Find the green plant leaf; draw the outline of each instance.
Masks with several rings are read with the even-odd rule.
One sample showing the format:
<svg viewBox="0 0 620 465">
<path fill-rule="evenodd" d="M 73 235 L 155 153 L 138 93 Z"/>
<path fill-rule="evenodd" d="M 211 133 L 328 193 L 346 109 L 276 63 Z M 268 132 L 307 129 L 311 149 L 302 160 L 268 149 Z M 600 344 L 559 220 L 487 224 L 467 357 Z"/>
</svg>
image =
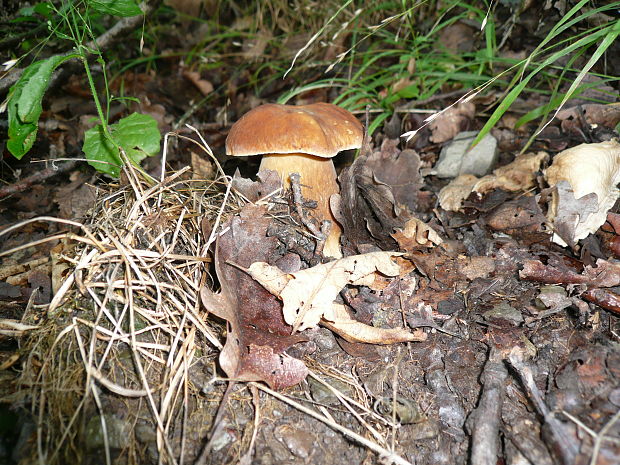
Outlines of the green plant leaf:
<svg viewBox="0 0 620 465">
<path fill-rule="evenodd" d="M 402 89 L 397 92 L 397 95 L 402 98 L 409 99 L 417 98 L 419 95 L 419 88 L 417 84 L 412 84 Z"/>
<path fill-rule="evenodd" d="M 85 134 L 83 149 L 89 164 L 99 171 L 118 178 L 123 162 L 120 151 L 121 148 L 132 163 L 138 165 L 145 157 L 155 155 L 159 152 L 161 136 L 154 118 L 149 115 L 135 113 L 110 126 L 111 141 L 105 134 L 103 128 L 100 124 L 89 130 Z"/>
<path fill-rule="evenodd" d="M 85 132 L 83 147 L 82 149 L 85 154 L 89 164 L 99 171 L 114 177 L 118 177 L 122 163 L 118 146 L 108 139 L 105 135 L 102 124 L 99 124 Z"/>
<path fill-rule="evenodd" d="M 20 159 L 29 151 L 36 139 L 38 123 L 42 110 L 42 99 L 53 71 L 62 63 L 76 55 L 55 56 L 32 63 L 26 68 L 17 82 L 11 87 L 8 98 L 8 119 L 9 123 L 7 147 L 13 156 Z"/>
<path fill-rule="evenodd" d="M 143 14 L 137 3 L 133 0 L 87 0 L 88 5 L 95 10 L 102 13 L 123 17 L 129 17 Z"/>
</svg>

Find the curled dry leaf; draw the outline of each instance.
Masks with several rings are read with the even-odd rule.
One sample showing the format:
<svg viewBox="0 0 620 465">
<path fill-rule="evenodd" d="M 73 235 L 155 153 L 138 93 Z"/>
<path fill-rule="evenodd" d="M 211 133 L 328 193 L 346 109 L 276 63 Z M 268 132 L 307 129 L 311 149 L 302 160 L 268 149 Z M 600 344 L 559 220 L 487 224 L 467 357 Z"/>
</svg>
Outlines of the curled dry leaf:
<svg viewBox="0 0 620 465">
<path fill-rule="evenodd" d="M 283 308 L 284 320 L 296 330 L 302 330 L 316 326 L 326 312 L 330 312 L 334 301 L 342 288 L 348 284 L 365 285 L 372 284 L 376 271 L 388 276 L 398 276 L 400 267 L 390 258 L 402 254 L 393 252 L 373 252 L 348 257 L 289 274 L 283 272 L 276 267 L 265 263 L 253 263 L 248 270 L 249 274 L 273 294 L 281 298 L 284 304 Z"/>
<path fill-rule="evenodd" d="M 462 174 L 453 180 L 439 192 L 438 197 L 439 203 L 442 208 L 447 211 L 459 211 L 461 208 L 462 201 L 468 197 L 471 194 L 473 187 L 479 180 L 476 176 L 469 174 Z"/>
<path fill-rule="evenodd" d="M 555 156 L 552 164 L 545 172 L 545 178 L 550 186 L 555 186 L 562 181 L 568 182 L 576 200 L 591 203 L 592 199 L 587 197 L 590 193 L 596 195 L 596 210 L 581 214 L 572 228 L 571 239 L 575 242 L 597 231 L 599 227 L 605 223 L 607 213 L 612 207 L 618 198 L 620 193 L 616 186 L 620 181 L 620 145 L 616 140 L 592 144 L 582 144 L 564 151 Z M 556 192 L 552 197 L 547 218 L 555 224 L 563 219 L 560 214 L 562 208 L 560 196 Z M 561 245 L 567 246 L 566 238 L 556 234 L 552 240 Z"/>
<path fill-rule="evenodd" d="M 566 180 L 561 180 L 556 185 L 552 193 L 552 199 L 551 204 L 553 209 L 553 228 L 554 232 L 553 241 L 563 246 L 569 245 L 572 249 L 580 239 L 576 237 L 579 224 L 598 212 L 599 208 L 597 195 L 593 193 L 588 194 L 580 198 L 576 198 L 570 185 Z"/>
<path fill-rule="evenodd" d="M 541 151 L 537 153 L 527 153 L 517 157 L 509 164 L 494 170 L 492 174 L 482 178 L 473 186 L 473 191 L 483 194 L 495 189 L 500 189 L 512 192 L 516 192 L 528 190 L 535 186 L 536 174 L 540 168 L 542 163 L 548 156 L 546 152 Z"/>
<path fill-rule="evenodd" d="M 417 218 L 411 218 L 407 222 L 402 230 L 398 229 L 392 236 L 398 243 L 401 250 L 406 252 L 410 252 L 424 248 L 433 247 L 442 243 L 443 241 L 435 231 L 428 225 Z"/>
<path fill-rule="evenodd" d="M 412 332 L 404 328 L 379 328 L 367 325 L 361 322 L 354 320 L 350 315 L 345 306 L 338 304 L 332 304 L 330 311 L 326 312 L 321 320 L 321 324 L 336 333 L 349 342 L 353 342 L 375 344 L 391 344 L 403 342 L 424 341 L 428 336 L 421 330 L 417 330 Z"/>
<path fill-rule="evenodd" d="M 500 189 L 511 192 L 525 191 L 535 186 L 536 174 L 548 154 L 542 151 L 537 153 L 528 153 L 517 157 L 510 163 L 494 170 L 492 174 L 483 177 L 479 179 L 472 175 L 461 175 L 441 190 L 438 196 L 440 205 L 443 209 L 451 211 L 460 211 L 463 200 L 473 192 L 484 194 L 496 189 Z"/>
</svg>

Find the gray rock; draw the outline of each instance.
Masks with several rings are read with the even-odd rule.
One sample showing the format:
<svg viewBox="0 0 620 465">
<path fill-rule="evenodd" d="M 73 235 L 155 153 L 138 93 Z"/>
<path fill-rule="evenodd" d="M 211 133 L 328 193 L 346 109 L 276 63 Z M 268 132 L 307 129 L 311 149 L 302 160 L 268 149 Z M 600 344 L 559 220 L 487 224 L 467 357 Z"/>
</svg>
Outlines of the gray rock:
<svg viewBox="0 0 620 465">
<path fill-rule="evenodd" d="M 111 415 L 106 414 L 104 416 L 109 446 L 112 449 L 123 449 L 128 446 L 132 427 L 127 421 L 121 420 Z M 104 448 L 105 444 L 101 416 L 97 415 L 90 418 L 85 431 L 85 444 L 87 449 L 91 450 Z"/>
<path fill-rule="evenodd" d="M 442 149 L 439 159 L 434 168 L 430 173 L 442 178 L 454 178 L 461 174 L 472 174 L 478 176 L 483 176 L 487 174 L 497 159 L 498 153 L 497 140 L 491 134 L 487 134 L 476 146 L 469 150 L 470 145 L 478 134 L 476 131 L 460 132 L 448 145 Z"/>
</svg>

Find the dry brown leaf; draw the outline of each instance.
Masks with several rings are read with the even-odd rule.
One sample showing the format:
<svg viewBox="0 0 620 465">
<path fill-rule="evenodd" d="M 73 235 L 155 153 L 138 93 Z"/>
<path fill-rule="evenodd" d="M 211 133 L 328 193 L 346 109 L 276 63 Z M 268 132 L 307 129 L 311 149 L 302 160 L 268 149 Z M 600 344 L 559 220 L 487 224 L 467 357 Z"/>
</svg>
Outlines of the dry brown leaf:
<svg viewBox="0 0 620 465">
<path fill-rule="evenodd" d="M 180 12 L 192 17 L 198 17 L 203 0 L 166 0 L 165 4 Z"/>
<path fill-rule="evenodd" d="M 471 26 L 460 21 L 458 21 L 443 28 L 439 34 L 439 43 L 450 52 L 455 54 L 459 54 L 473 50 L 474 42 L 474 38 L 476 35 L 476 30 Z"/>
<path fill-rule="evenodd" d="M 209 81 L 201 78 L 200 73 L 193 71 L 183 71 L 183 77 L 190 81 L 201 93 L 202 95 L 207 96 L 213 92 L 214 88 L 213 84 Z"/>
<path fill-rule="evenodd" d="M 325 313 L 331 310 L 332 304 L 343 287 L 349 284 L 365 285 L 372 284 L 376 271 L 389 276 L 397 276 L 399 272 L 399 267 L 391 258 L 402 254 L 393 252 L 374 252 L 366 254 L 351 256 L 320 265 L 293 273 L 284 273 L 276 267 L 263 262 L 253 263 L 248 270 L 249 274 L 273 294 L 281 298 L 283 302 L 283 312 L 286 323 L 293 325 L 294 330 L 302 330 L 316 326 Z"/>
<path fill-rule="evenodd" d="M 429 127 L 432 133 L 430 140 L 435 143 L 441 143 L 452 139 L 460 132 L 468 128 L 470 121 L 475 117 L 475 105 L 471 102 L 464 102 L 448 109 L 435 117 L 430 124 Z"/>
<path fill-rule="evenodd" d="M 259 60 L 264 57 L 264 53 L 267 46 L 269 42 L 273 37 L 269 31 L 262 31 L 257 33 L 255 37 L 245 40 L 242 47 L 242 56 L 246 59 L 253 61 Z"/>
<path fill-rule="evenodd" d="M 193 151 L 191 151 L 192 178 L 197 179 L 210 180 L 215 178 L 216 170 L 214 163 L 198 154 Z"/>
<path fill-rule="evenodd" d="M 597 103 L 589 103 L 562 110 L 556 115 L 556 119 L 560 121 L 562 129 L 567 132 L 574 127 L 581 129 L 581 121 L 584 120 L 587 124 L 594 125 L 601 125 L 610 128 L 614 128 L 620 121 L 620 103 L 603 104 Z"/>
<path fill-rule="evenodd" d="M 494 272 L 495 272 L 495 259 L 491 257 L 481 256 L 473 256 L 471 257 L 459 257 L 458 262 L 458 271 L 469 280 L 472 281 L 477 278 L 486 278 Z"/>
<path fill-rule="evenodd" d="M 424 248 L 433 247 L 442 243 L 443 241 L 435 231 L 428 225 L 417 218 L 411 218 L 407 222 L 402 230 L 397 230 L 392 236 L 398 243 L 401 250 L 406 252 L 410 252 Z"/>
<path fill-rule="evenodd" d="M 473 187 L 479 180 L 476 176 L 469 174 L 462 174 L 453 180 L 439 192 L 438 196 L 439 204 L 444 210 L 451 211 L 459 211 L 463 200 L 465 199 L 471 194 Z"/>
<path fill-rule="evenodd" d="M 215 266 L 221 287 L 221 293 L 215 293 L 206 287 L 201 290 L 201 297 L 205 308 L 215 315 L 228 321 L 228 331 L 226 343 L 219 357 L 221 367 L 229 377 L 241 381 L 266 381 L 272 388 L 279 389 L 296 384 L 305 378 L 307 369 L 302 361 L 287 356 L 283 351 L 304 338 L 299 335 L 291 335 L 292 328 L 284 322 L 280 301 L 238 267 L 250 266 L 253 262 L 269 259 L 277 245 L 277 239 L 266 235 L 271 220 L 264 216 L 265 208 L 247 204 L 240 213 L 229 221 L 227 231 L 220 235 L 216 244 Z"/>
<path fill-rule="evenodd" d="M 354 342 L 374 344 L 391 344 L 403 342 L 422 341 L 426 340 L 427 336 L 422 330 L 416 330 L 412 332 L 404 328 L 379 328 L 367 325 L 351 318 L 345 306 L 338 304 L 332 304 L 331 310 L 324 315 L 321 321 L 321 324 L 336 333 L 348 342 Z"/>
</svg>

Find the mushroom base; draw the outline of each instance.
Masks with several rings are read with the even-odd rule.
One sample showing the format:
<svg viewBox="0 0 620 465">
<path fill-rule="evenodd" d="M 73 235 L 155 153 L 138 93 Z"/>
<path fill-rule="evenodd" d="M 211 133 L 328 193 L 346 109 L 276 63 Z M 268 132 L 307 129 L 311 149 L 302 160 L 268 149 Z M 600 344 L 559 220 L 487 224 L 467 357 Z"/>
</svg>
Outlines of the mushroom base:
<svg viewBox="0 0 620 465">
<path fill-rule="evenodd" d="M 328 158 L 323 158 L 301 153 L 294 153 L 290 154 L 273 154 L 263 155 L 259 170 L 269 169 L 278 172 L 283 181 L 285 187 L 290 188 L 290 181 L 289 177 L 291 173 L 298 173 L 301 178 L 302 197 L 317 201 L 317 207 L 315 211 L 315 217 L 320 221 L 328 219 L 332 222 L 331 232 L 325 242 L 323 251 L 324 255 L 336 258 L 342 258 L 339 242 L 342 230 L 332 215 L 329 205 L 330 195 L 339 193 L 336 172 L 332 160 Z"/>
</svg>

